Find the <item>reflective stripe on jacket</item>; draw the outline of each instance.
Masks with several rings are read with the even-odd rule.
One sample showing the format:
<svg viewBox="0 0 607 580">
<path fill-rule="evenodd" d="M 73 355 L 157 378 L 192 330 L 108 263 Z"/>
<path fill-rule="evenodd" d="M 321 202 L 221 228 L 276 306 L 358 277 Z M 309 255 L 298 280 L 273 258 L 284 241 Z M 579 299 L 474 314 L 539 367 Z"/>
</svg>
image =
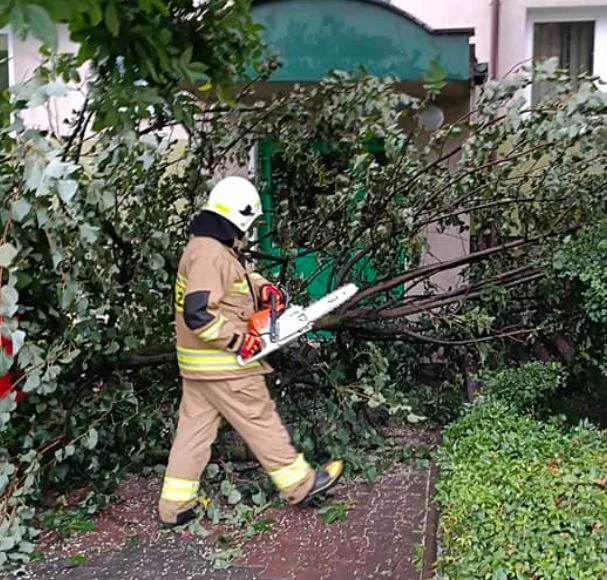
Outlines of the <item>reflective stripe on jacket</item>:
<svg viewBox="0 0 607 580">
<path fill-rule="evenodd" d="M 266 362 L 256 363 L 242 367 L 237 364 L 237 353 L 247 332 L 249 319 L 257 309 L 259 292 L 262 285 L 268 282 L 260 275 L 248 272 L 238 259 L 236 252 L 211 237 L 194 237 L 187 244 L 179 264 L 175 285 L 175 314 L 177 345 L 177 357 L 181 376 L 195 380 L 221 380 L 248 375 L 265 374 L 273 370 Z"/>
</svg>

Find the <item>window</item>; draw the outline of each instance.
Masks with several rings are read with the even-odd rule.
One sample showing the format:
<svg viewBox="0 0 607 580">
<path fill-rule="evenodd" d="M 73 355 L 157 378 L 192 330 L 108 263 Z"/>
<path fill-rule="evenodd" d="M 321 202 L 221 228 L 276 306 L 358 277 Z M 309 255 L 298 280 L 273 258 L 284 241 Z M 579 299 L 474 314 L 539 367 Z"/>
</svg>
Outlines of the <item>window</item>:
<svg viewBox="0 0 607 580">
<path fill-rule="evenodd" d="M 593 73 L 594 48 L 595 40 L 595 21 L 579 21 L 577 22 L 535 22 L 533 29 L 533 57 L 536 62 L 540 62 L 550 58 L 558 58 L 560 68 L 568 70 L 573 78 L 583 73 Z M 533 102 L 537 103 L 540 99 L 550 93 L 550 83 L 535 83 L 533 89 Z"/>
<path fill-rule="evenodd" d="M 7 34 L 0 33 L 0 92 L 4 91 L 9 85 L 9 38 Z"/>
</svg>

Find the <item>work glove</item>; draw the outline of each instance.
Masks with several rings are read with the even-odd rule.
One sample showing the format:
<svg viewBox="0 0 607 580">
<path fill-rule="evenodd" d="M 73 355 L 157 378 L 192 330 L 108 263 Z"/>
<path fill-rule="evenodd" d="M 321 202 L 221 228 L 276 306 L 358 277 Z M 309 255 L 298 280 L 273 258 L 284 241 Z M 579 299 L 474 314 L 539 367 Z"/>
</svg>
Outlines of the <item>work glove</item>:
<svg viewBox="0 0 607 580">
<path fill-rule="evenodd" d="M 246 334 L 238 352 L 239 355 L 245 360 L 257 354 L 261 350 L 262 346 L 262 342 L 260 337 L 256 335 L 252 334 Z"/>
<path fill-rule="evenodd" d="M 283 312 L 286 307 L 286 302 L 287 298 L 284 291 L 280 288 L 272 284 L 264 284 L 260 290 L 260 303 L 263 308 L 271 308 L 271 300 L 272 296 L 276 296 L 276 310 L 279 312 Z"/>
</svg>

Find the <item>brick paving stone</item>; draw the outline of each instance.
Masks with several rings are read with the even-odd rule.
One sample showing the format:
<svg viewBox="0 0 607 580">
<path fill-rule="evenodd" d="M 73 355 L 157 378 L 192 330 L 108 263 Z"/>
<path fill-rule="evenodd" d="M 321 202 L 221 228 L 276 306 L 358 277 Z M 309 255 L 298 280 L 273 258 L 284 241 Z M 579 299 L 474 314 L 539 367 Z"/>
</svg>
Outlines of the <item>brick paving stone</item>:
<svg viewBox="0 0 607 580">
<path fill-rule="evenodd" d="M 213 571 L 205 558 L 212 546 L 193 545 L 176 534 L 168 537 L 99 556 L 83 566 L 76 567 L 67 560 L 57 560 L 37 567 L 27 578 L 73 578 L 79 580 L 96 580 L 126 578 L 130 580 L 166 579 L 179 580 L 334 580 L 367 579 L 425 580 L 434 577 L 432 566 L 436 556 L 435 535 L 437 520 L 437 508 L 431 501 L 437 469 L 416 468 L 402 465 L 379 480 L 373 487 L 365 483 L 348 482 L 338 487 L 329 501 L 347 503 L 351 508 L 346 521 L 328 525 L 315 508 L 295 508 L 269 509 L 263 516 L 273 520 L 272 529 L 257 536 L 245 546 L 243 555 L 228 571 Z M 424 546 L 424 571 L 417 570 L 415 564 L 419 544 Z"/>
<path fill-rule="evenodd" d="M 245 550 L 237 565 L 245 568 L 252 562 L 259 562 L 269 541 L 274 544 L 274 551 L 266 558 L 266 565 L 259 579 L 330 580 L 347 580 L 351 578 L 392 578 L 398 580 L 414 580 L 431 577 L 429 569 L 423 572 L 415 568 L 417 546 L 425 545 L 425 553 L 434 553 L 435 529 L 428 527 L 429 521 L 433 526 L 436 522 L 427 516 L 427 509 L 431 506 L 429 494 L 433 492 L 435 473 L 428 469 L 402 466 L 372 485 L 350 483 L 340 486 L 334 493 L 331 502 L 348 502 L 352 507 L 345 522 L 327 525 L 316 510 L 286 508 L 276 515 L 272 532 L 256 537 Z M 292 561 L 291 567 L 286 565 L 285 560 Z M 425 566 L 431 569 L 432 559 Z"/>
</svg>

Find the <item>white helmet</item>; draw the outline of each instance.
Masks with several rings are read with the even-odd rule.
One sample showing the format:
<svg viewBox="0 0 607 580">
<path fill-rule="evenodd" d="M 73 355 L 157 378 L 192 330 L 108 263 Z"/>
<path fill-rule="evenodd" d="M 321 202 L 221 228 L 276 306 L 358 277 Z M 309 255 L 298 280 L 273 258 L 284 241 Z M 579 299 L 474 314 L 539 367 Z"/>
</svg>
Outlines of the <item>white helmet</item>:
<svg viewBox="0 0 607 580">
<path fill-rule="evenodd" d="M 244 178 L 236 176 L 230 176 L 219 181 L 212 190 L 204 209 L 222 216 L 233 224 L 244 233 L 250 228 L 255 220 L 262 215 L 262 210 L 260 197 L 256 188 L 251 182 Z"/>
</svg>

